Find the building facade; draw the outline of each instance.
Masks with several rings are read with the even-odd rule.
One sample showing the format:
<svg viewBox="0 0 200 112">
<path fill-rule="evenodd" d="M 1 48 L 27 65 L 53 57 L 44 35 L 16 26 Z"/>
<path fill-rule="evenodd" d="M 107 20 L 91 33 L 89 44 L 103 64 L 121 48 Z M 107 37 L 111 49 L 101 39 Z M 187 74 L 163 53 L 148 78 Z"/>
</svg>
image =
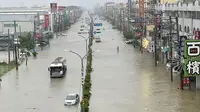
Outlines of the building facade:
<svg viewBox="0 0 200 112">
<path fill-rule="evenodd" d="M 199 31 L 200 27 L 200 1 L 198 0 L 191 0 L 189 1 L 181 1 L 173 3 L 170 3 L 160 4 L 156 6 L 156 9 L 163 12 L 163 16 L 167 17 L 170 16 L 174 17 L 178 16 L 179 24 L 179 29 L 180 35 L 184 35 L 189 37 L 187 38 L 193 38 L 194 40 L 194 35 L 195 31 Z"/>
</svg>

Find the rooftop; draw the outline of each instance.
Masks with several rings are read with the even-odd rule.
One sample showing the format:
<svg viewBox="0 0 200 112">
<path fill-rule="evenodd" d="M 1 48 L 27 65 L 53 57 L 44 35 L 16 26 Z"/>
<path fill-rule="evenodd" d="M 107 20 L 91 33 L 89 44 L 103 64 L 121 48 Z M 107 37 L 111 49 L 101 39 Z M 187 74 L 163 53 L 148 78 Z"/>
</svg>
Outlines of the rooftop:
<svg viewBox="0 0 200 112">
<path fill-rule="evenodd" d="M 12 21 L 16 20 L 17 21 L 33 21 L 34 15 L 18 14 L 18 15 L 13 14 L 13 15 L 4 14 L 0 14 L 0 21 Z"/>
</svg>

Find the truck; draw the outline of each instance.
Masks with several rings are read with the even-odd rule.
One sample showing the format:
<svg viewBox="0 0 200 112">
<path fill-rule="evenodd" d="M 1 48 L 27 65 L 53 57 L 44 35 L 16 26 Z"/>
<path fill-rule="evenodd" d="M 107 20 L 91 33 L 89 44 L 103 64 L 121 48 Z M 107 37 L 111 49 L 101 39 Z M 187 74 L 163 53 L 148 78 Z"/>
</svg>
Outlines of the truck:
<svg viewBox="0 0 200 112">
<path fill-rule="evenodd" d="M 67 69 L 67 65 L 66 64 L 67 62 L 65 58 L 61 57 L 57 57 L 50 65 L 48 68 L 48 70 L 50 73 L 50 77 L 53 78 L 60 78 L 65 76 Z"/>
</svg>

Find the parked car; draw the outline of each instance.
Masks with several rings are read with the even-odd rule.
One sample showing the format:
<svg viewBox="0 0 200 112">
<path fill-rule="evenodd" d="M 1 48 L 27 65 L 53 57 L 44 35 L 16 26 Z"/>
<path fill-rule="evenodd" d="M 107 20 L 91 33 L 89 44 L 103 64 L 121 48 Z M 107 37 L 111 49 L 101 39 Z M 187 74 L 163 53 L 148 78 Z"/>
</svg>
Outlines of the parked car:
<svg viewBox="0 0 200 112">
<path fill-rule="evenodd" d="M 65 100 L 64 105 L 69 105 L 67 106 L 71 105 L 75 105 L 79 103 L 80 99 L 78 94 L 76 93 L 71 93 L 73 94 L 68 94 Z"/>
</svg>

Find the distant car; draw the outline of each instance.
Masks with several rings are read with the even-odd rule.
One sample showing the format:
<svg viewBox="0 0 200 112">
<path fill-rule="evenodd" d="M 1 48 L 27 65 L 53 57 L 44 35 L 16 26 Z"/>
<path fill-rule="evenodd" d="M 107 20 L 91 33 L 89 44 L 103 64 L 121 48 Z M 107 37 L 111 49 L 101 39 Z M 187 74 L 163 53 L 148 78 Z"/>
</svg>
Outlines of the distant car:
<svg viewBox="0 0 200 112">
<path fill-rule="evenodd" d="M 96 38 L 95 39 L 96 42 L 101 42 L 101 38 L 98 37 Z"/>
<path fill-rule="evenodd" d="M 65 100 L 64 105 L 75 105 L 79 103 L 80 99 L 79 100 L 79 95 L 75 93 L 71 93 L 73 94 L 68 94 Z"/>
<path fill-rule="evenodd" d="M 133 40 L 128 40 L 124 42 L 127 44 L 132 44 L 133 42 Z"/>
</svg>

